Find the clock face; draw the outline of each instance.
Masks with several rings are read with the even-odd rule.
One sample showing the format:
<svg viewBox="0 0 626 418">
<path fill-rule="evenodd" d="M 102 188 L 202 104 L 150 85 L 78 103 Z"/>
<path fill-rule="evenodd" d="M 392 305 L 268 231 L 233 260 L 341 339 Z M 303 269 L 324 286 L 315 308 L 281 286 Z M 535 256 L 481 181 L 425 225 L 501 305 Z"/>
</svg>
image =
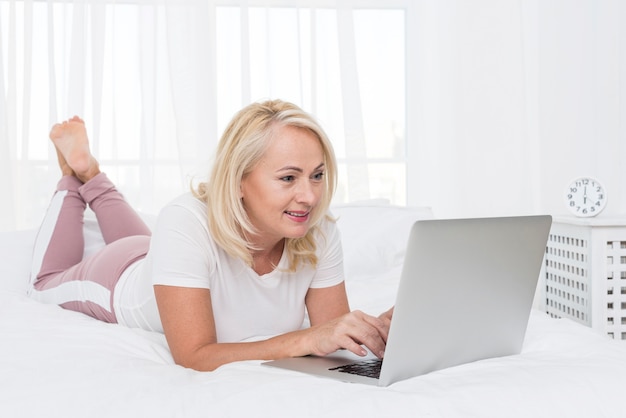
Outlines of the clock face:
<svg viewBox="0 0 626 418">
<path fill-rule="evenodd" d="M 607 200 L 605 190 L 601 183 L 592 178 L 586 177 L 581 177 L 571 182 L 566 191 L 565 197 L 567 208 L 575 215 L 581 217 L 591 217 L 600 213 L 605 207 Z"/>
</svg>

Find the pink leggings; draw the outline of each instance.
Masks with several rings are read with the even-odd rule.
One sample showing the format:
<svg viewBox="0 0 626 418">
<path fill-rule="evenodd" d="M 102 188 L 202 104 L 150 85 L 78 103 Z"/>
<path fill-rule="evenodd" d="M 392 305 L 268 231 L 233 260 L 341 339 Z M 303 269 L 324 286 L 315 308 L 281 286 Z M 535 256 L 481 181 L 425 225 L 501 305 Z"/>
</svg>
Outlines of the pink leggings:
<svg viewBox="0 0 626 418">
<path fill-rule="evenodd" d="M 64 308 L 84 313 L 95 318 L 112 323 L 118 322 L 113 306 L 115 287 L 123 272 L 133 263 L 144 258 L 148 251 L 151 232 L 139 216 L 129 205 L 103 172 L 84 184 L 72 176 L 63 176 L 59 183 L 36 240 L 33 261 L 33 271 L 37 273 L 33 285 L 35 298 L 45 302 L 58 304 Z M 87 203 L 95 214 L 106 245 L 103 249 L 84 259 L 83 218 Z"/>
</svg>

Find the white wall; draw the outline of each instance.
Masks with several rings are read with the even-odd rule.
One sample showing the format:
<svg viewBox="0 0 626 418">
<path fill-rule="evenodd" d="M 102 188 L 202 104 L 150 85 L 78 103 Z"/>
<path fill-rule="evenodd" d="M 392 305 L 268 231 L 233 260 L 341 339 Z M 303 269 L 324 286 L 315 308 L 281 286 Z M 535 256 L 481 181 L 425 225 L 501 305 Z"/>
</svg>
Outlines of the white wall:
<svg viewBox="0 0 626 418">
<path fill-rule="evenodd" d="M 409 88 L 409 127 L 409 205 L 431 205 L 439 217 L 534 213 L 566 214 L 562 196 L 566 186 L 575 176 L 595 176 L 605 184 L 610 201 L 601 216 L 626 214 L 626 109 L 626 88 L 622 79 L 626 72 L 626 4 L 620 1 L 564 0 L 538 1 L 419 2 L 410 12 L 422 23 L 410 33 Z"/>
<path fill-rule="evenodd" d="M 626 88 L 624 81 L 626 70 L 626 5 L 619 1 L 595 1 L 579 2 L 581 7 L 568 7 L 569 1 L 559 1 L 544 5 L 539 21 L 539 89 L 538 100 L 540 137 L 542 153 L 543 206 L 550 211 L 563 210 L 558 192 L 575 176 L 587 174 L 596 177 L 604 183 L 608 191 L 609 201 L 604 215 L 626 214 L 626 101 Z"/>
</svg>

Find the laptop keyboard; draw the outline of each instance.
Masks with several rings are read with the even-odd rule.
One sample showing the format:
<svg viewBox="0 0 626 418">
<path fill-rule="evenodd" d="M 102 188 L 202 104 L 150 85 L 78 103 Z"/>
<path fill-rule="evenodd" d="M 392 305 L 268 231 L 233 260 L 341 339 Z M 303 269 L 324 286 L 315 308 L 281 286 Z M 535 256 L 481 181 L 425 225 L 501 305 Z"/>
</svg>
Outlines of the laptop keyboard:
<svg viewBox="0 0 626 418">
<path fill-rule="evenodd" d="M 350 364 L 332 368 L 328 369 L 330 370 L 373 378 L 378 379 L 380 375 L 380 372 L 382 363 L 382 359 L 373 359 L 369 360 L 366 360 Z"/>
</svg>

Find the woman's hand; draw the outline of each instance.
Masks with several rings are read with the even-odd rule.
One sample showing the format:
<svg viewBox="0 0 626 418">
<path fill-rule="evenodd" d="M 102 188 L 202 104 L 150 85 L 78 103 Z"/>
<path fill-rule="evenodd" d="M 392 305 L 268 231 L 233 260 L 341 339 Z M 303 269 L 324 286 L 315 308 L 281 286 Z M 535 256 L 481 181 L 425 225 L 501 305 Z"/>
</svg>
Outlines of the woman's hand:
<svg viewBox="0 0 626 418">
<path fill-rule="evenodd" d="M 384 354 L 390 321 L 390 317 L 377 318 L 366 314 L 360 311 L 354 311 L 319 325 L 311 326 L 309 336 L 311 347 L 311 354 L 323 356 L 334 352 L 339 349 L 346 349 L 359 356 L 364 356 L 368 353 L 363 347 L 367 347 L 372 353 L 381 358 Z"/>
<path fill-rule="evenodd" d="M 350 311 L 345 290 L 345 285 L 342 283 L 333 287 L 316 289 L 309 289 L 306 299 L 311 325 L 307 332 L 306 354 L 327 355 L 339 349 L 346 349 L 360 356 L 364 356 L 368 353 L 362 346 L 366 347 L 378 357 L 383 357 L 393 311 L 393 307 L 378 317 L 371 316 L 359 311 Z"/>
</svg>

